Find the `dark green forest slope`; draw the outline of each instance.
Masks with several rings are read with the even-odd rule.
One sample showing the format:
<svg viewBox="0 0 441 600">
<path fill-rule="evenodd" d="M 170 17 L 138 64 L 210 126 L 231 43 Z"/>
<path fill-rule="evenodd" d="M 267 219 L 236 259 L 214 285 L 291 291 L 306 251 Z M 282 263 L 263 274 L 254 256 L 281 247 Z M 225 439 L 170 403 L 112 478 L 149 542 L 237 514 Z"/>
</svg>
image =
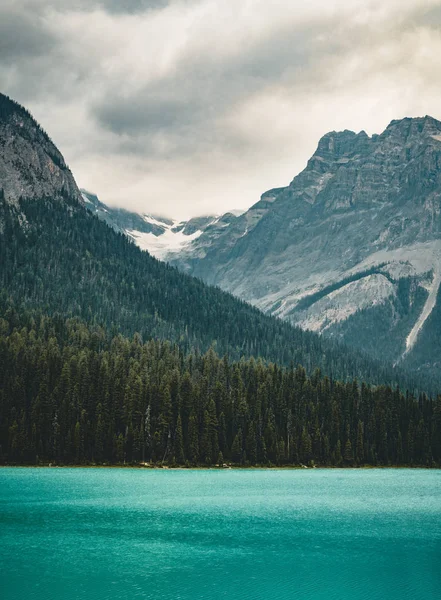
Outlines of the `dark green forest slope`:
<svg viewBox="0 0 441 600">
<path fill-rule="evenodd" d="M 220 354 L 228 353 L 231 358 L 259 357 L 286 365 L 301 364 L 309 371 L 317 367 L 330 376 L 343 379 L 356 377 L 365 381 L 399 383 L 404 387 L 429 390 L 436 387 L 364 356 L 361 352 L 355 352 L 274 318 L 266 316 L 256 309 L 228 294 L 181 273 L 141 251 L 123 235 L 116 233 L 76 202 L 72 202 L 67 198 L 62 202 L 47 199 L 36 200 L 21 200 L 18 208 L 0 201 L 0 219 L 3 231 L 0 235 L 0 288 L 12 299 L 17 309 L 41 308 L 48 315 L 76 316 L 88 322 L 105 326 L 109 331 L 130 336 L 138 332 L 144 340 L 157 337 L 179 343 L 184 351 L 195 349 L 203 352 L 213 345 Z"/>
<path fill-rule="evenodd" d="M 234 362 L 220 358 L 210 349 L 204 356 L 197 353 L 184 354 L 177 345 L 153 340 L 143 344 L 138 334 L 130 340 L 121 336 L 107 337 L 103 328 L 88 326 L 77 319 L 63 320 L 28 314 L 19 316 L 14 310 L 6 309 L 8 319 L 0 319 L 0 461 L 9 464 L 53 463 L 57 464 L 124 463 L 148 462 L 171 465 L 214 465 L 226 462 L 241 465 L 289 465 L 310 464 L 343 466 L 374 465 L 440 466 L 441 462 L 441 395 L 435 402 L 422 395 L 417 399 L 385 386 L 372 388 L 363 384 L 334 382 L 316 372 L 308 378 L 303 368 L 287 369 L 253 360 Z"/>
</svg>

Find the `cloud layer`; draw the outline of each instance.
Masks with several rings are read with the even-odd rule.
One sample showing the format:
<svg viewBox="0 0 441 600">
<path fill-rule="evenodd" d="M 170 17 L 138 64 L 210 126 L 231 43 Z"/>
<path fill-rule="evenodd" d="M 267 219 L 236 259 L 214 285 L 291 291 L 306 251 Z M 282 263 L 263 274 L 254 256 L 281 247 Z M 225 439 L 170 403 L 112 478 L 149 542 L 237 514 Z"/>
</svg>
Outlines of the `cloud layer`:
<svg viewBox="0 0 441 600">
<path fill-rule="evenodd" d="M 28 107 L 55 141 L 71 167 L 79 185 L 95 191 L 105 203 L 181 217 L 248 207 L 268 188 L 287 184 L 305 164 L 320 136 L 331 129 L 364 129 L 371 133 L 382 131 L 391 119 L 428 114 L 441 119 L 440 85 L 441 71 L 441 1 L 429 0 L 311 0 L 302 3 L 289 0 L 134 0 L 3 0 L 0 6 L 0 89 Z"/>
</svg>

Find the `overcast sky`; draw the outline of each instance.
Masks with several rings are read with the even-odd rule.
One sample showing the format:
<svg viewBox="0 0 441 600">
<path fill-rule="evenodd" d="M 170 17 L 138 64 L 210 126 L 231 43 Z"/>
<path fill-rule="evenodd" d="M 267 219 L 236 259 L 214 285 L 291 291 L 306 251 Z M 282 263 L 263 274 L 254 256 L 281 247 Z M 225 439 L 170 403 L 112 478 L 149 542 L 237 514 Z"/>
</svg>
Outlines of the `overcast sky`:
<svg viewBox="0 0 441 600">
<path fill-rule="evenodd" d="M 0 89 L 27 107 L 51 136 L 69 164 L 79 185 L 93 191 L 107 204 L 179 217 L 216 213 L 252 205 L 266 189 L 286 185 L 305 166 L 321 135 L 331 130 L 349 129 L 380 133 L 392 119 L 429 114 L 441 120 L 441 0 L 0 0 Z"/>
</svg>

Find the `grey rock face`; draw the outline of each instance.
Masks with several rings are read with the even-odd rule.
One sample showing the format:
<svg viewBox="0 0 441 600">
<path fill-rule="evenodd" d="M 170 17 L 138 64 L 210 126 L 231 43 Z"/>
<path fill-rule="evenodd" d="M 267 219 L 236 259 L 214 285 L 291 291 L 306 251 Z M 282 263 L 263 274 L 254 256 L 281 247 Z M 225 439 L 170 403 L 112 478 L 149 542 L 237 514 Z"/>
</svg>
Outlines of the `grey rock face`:
<svg viewBox="0 0 441 600">
<path fill-rule="evenodd" d="M 341 337 L 346 342 L 359 345 L 357 326 L 388 336 L 393 329 L 396 340 L 388 355 L 395 360 L 407 359 L 415 346 L 422 342 L 426 321 L 419 318 L 428 294 L 433 299 L 437 294 L 441 269 L 441 122 L 427 117 L 393 121 L 382 134 L 370 137 L 364 132 L 332 132 L 325 135 L 304 170 L 286 187 L 267 191 L 257 204 L 220 231 L 208 227 L 202 235 L 178 255 L 168 256 L 169 260 L 180 268 L 227 290 L 269 312 L 297 323 L 306 328 Z M 304 297 L 311 297 L 313 301 L 302 305 Z"/>
<path fill-rule="evenodd" d="M 4 95 L 0 93 L 0 191 L 8 203 L 16 203 L 20 197 L 29 199 L 36 198 L 40 199 L 46 196 L 69 199 L 83 203 L 82 197 L 73 177 L 62 156 L 48 136 L 25 109 Z"/>
</svg>

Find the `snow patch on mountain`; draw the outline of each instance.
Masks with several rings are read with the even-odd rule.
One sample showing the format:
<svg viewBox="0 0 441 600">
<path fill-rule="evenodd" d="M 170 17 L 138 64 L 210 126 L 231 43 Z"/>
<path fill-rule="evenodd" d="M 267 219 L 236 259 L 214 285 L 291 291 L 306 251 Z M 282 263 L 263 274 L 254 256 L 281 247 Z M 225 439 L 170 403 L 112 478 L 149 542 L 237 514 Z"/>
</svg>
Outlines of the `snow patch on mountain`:
<svg viewBox="0 0 441 600">
<path fill-rule="evenodd" d="M 441 282 L 441 272 L 435 272 L 429 294 L 423 309 L 417 321 L 406 339 L 406 349 L 404 355 L 406 355 L 413 347 L 419 334 L 427 319 L 430 315 L 435 305 Z"/>
<path fill-rule="evenodd" d="M 86 194 L 81 191 L 81 194 L 84 201 L 89 204 L 93 204 L 92 202 Z"/>
<path fill-rule="evenodd" d="M 166 225 L 157 221 L 155 222 L 165 229 L 162 235 L 157 236 L 152 233 L 145 233 L 135 230 L 127 230 L 127 233 L 141 249 L 147 251 L 160 260 L 167 260 L 170 254 L 178 253 L 188 246 L 203 233 L 199 230 L 189 235 L 184 235 L 182 228 L 178 231 L 171 231 L 184 223 L 177 221 L 173 221 L 171 225 Z"/>
<path fill-rule="evenodd" d="M 141 216 L 146 223 L 165 229 L 176 226 L 176 224 L 180 225 L 181 223 L 180 222 L 176 222 L 169 220 L 164 220 L 160 217 L 155 217 L 151 215 L 146 214 L 142 214 Z"/>
</svg>

